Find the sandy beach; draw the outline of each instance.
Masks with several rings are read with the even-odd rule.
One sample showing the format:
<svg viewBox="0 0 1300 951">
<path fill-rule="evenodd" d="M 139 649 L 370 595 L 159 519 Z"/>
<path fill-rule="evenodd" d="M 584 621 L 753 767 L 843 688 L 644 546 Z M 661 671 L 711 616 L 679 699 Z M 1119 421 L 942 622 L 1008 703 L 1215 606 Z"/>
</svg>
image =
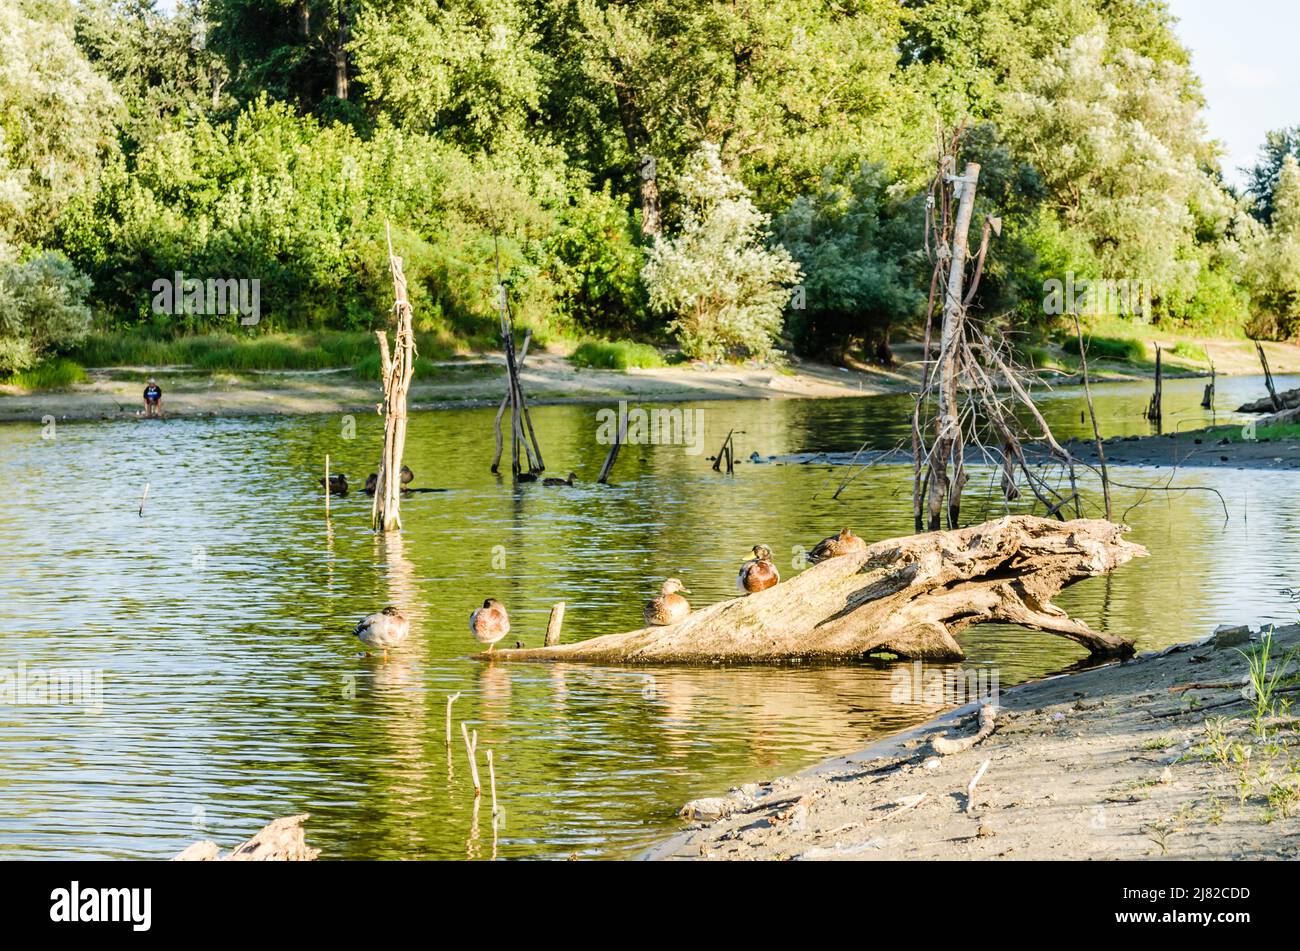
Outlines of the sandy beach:
<svg viewBox="0 0 1300 951">
<path fill-rule="evenodd" d="M 684 831 L 650 851 L 645 858 L 676 860 L 967 859 L 1279 859 L 1300 857 L 1299 718 L 1287 715 L 1254 720 L 1243 690 L 1248 663 L 1240 651 L 1258 650 L 1262 633 L 1244 628 L 1223 628 L 1210 638 L 1082 672 L 1029 683 L 1000 693 L 992 735 L 966 750 L 938 756 L 932 743 L 974 735 L 979 704 L 974 702 L 850 756 L 829 761 L 797 775 L 748 785 L 717 799 L 701 801 Z M 1274 659 L 1300 644 L 1300 625 L 1274 632 Z"/>
</svg>

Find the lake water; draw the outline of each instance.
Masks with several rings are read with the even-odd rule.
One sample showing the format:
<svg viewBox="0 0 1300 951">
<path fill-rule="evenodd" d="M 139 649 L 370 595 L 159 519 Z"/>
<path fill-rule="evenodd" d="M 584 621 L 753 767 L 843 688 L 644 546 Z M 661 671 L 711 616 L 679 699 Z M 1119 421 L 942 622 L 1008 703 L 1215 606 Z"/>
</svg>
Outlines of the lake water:
<svg viewBox="0 0 1300 951">
<path fill-rule="evenodd" d="M 676 828 L 680 803 L 842 754 L 934 714 L 936 707 L 891 703 L 888 665 L 630 669 L 479 662 L 465 623 L 470 610 L 489 595 L 509 605 L 514 639 L 540 644 L 551 603 L 566 600 L 565 640 L 639 626 L 640 605 L 666 575 L 682 577 L 698 606 L 731 596 L 736 567 L 756 541 L 769 544 L 787 575 L 798 552 L 847 523 L 870 540 L 911 531 L 908 467 L 873 467 L 833 501 L 844 468 L 739 464 L 734 478 L 712 472 L 707 458 L 733 427 L 739 456 L 893 446 L 907 431 L 907 397 L 853 400 L 701 403 L 707 453 L 690 456 L 679 446 L 627 446 L 608 486 L 516 487 L 489 474 L 492 410 L 413 413 L 406 456 L 421 485 L 448 489 L 403 501 L 404 532 L 384 539 L 369 532 L 369 498 L 335 499 L 328 523 L 316 481 L 325 456 L 357 483 L 372 469 L 382 432 L 378 416 L 358 417 L 353 440 L 339 416 L 60 423 L 52 435 L 37 423 L 0 425 L 0 671 L 32 677 L 52 668 L 96 671 L 102 678 L 102 705 L 0 704 L 0 857 L 168 857 L 200 837 L 231 846 L 277 816 L 309 811 L 308 838 L 330 858 L 627 857 Z M 1279 589 L 1300 586 L 1300 485 L 1293 474 L 1185 469 L 1175 483 L 1216 487 L 1229 511 L 1211 493 L 1152 494 L 1127 517 L 1152 556 L 1066 591 L 1058 603 L 1097 627 L 1133 635 L 1144 649 L 1208 634 L 1218 623 L 1294 620 L 1295 607 Z M 1060 637 L 991 625 L 963 635 L 969 666 L 997 672 L 1002 686 L 1071 667 L 1083 651 Z M 607 447 L 596 444 L 596 406 L 537 407 L 533 416 L 551 473 L 594 480 Z M 393 602 L 413 616 L 411 641 L 387 663 L 362 656 L 350 633 L 356 618 Z M 1146 433 L 1147 384 L 1095 387 L 1106 433 Z M 459 721 L 478 731 L 480 752 L 494 750 L 502 815 L 494 827 L 487 802 L 475 811 Z M 1166 429 L 1201 426 L 1200 380 L 1166 382 Z M 1043 405 L 1059 436 L 1086 435 L 1078 389 L 1045 394 Z M 1220 407 L 1263 394 L 1259 378 L 1219 379 Z M 443 740 L 446 698 L 460 691 L 450 759 Z M 973 479 L 963 518 L 1002 513 L 1001 502 L 978 502 Z M 1123 470 L 1124 482 L 1162 485 L 1169 472 Z M 1117 511 L 1139 500 L 1139 490 L 1122 489 Z M 142 518 L 137 512 L 144 483 L 152 485 Z"/>
</svg>

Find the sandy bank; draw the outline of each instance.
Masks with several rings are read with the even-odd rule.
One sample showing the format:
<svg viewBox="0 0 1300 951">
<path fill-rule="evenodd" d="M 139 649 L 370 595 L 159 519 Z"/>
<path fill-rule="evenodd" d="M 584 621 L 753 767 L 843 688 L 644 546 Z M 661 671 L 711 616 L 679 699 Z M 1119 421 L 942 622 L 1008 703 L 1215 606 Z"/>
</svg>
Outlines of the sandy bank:
<svg viewBox="0 0 1300 951">
<path fill-rule="evenodd" d="M 26 392 L 0 386 L 0 420 L 39 420 L 47 414 L 60 419 L 130 418 L 140 414 L 144 375 L 152 372 L 164 389 L 164 408 L 168 416 L 209 416 L 374 412 L 379 398 L 379 383 L 357 380 L 346 371 L 265 372 L 242 375 L 193 373 L 183 368 L 156 370 L 133 368 L 129 371 L 91 371 L 91 381 L 58 391 Z M 645 370 L 616 371 L 574 368 L 565 357 L 554 354 L 529 354 L 522 376 L 531 403 L 604 402 L 621 399 L 668 402 L 720 399 L 774 399 L 866 396 L 907 389 L 912 379 L 904 373 L 872 368 L 849 370 L 816 363 L 799 363 L 787 369 L 741 366 L 701 367 L 685 365 Z M 438 364 L 438 377 L 414 384 L 411 393 L 412 409 L 497 405 L 504 391 L 504 363 L 491 354 L 484 358 Z"/>
<path fill-rule="evenodd" d="M 1244 629 L 1076 674 L 1047 679 L 1002 692 L 996 729 L 987 740 L 963 752 L 936 758 L 930 737 L 945 730 L 950 738 L 974 733 L 975 706 L 967 706 L 850 756 L 830 761 L 801 774 L 735 789 L 726 799 L 735 811 L 724 819 L 697 822 L 646 855 L 656 859 L 834 859 L 1295 858 L 1300 855 L 1299 719 L 1288 716 L 1259 721 L 1266 738 L 1257 736 L 1241 691 L 1247 664 L 1235 647 L 1252 648 Z M 1273 657 L 1300 644 L 1300 625 L 1276 631 Z M 986 760 L 988 764 L 968 807 L 967 785 Z"/>
</svg>

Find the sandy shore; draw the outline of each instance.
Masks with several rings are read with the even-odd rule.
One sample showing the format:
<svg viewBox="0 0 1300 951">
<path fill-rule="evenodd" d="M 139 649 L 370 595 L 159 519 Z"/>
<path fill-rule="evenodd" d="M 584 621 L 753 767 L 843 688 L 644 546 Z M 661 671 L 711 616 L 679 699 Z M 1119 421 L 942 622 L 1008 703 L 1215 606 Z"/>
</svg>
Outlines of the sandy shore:
<svg viewBox="0 0 1300 951">
<path fill-rule="evenodd" d="M 373 412 L 379 397 L 379 384 L 355 379 L 348 371 L 259 372 L 243 375 L 195 373 L 187 368 L 90 370 L 90 382 L 59 391 L 26 392 L 10 387 L 0 387 L 0 420 L 38 420 L 46 414 L 61 419 L 129 418 L 140 414 L 144 378 L 151 373 L 164 389 L 164 409 L 169 416 L 341 413 Z M 705 367 L 684 365 L 645 370 L 616 371 L 574 368 L 561 354 L 537 353 L 528 356 L 521 378 L 531 403 L 590 402 L 624 399 L 667 402 L 724 399 L 824 398 L 866 396 L 905 390 L 913 381 L 907 373 L 867 367 L 850 370 L 817 363 L 799 363 L 787 368 L 744 366 Z M 410 398 L 415 409 L 497 405 L 504 391 L 504 363 L 498 355 L 439 363 L 437 377 L 413 385 Z"/>
<path fill-rule="evenodd" d="M 1208 639 L 1083 672 L 1026 684 L 1001 693 L 993 735 L 966 751 L 936 757 L 930 738 L 946 731 L 948 740 L 975 733 L 975 703 L 849 756 L 833 760 L 798 775 L 742 787 L 719 800 L 704 800 L 705 810 L 735 810 L 723 818 L 697 822 L 644 856 L 655 859 L 802 860 L 829 859 L 1300 858 L 1299 718 L 1287 716 L 1259 721 L 1266 738 L 1258 737 L 1241 691 L 1248 665 L 1236 648 L 1251 649 L 1261 636 L 1238 627 Z M 1300 644 L 1300 625 L 1276 631 L 1273 657 Z M 986 761 L 987 767 L 970 798 L 967 785 Z"/>
</svg>

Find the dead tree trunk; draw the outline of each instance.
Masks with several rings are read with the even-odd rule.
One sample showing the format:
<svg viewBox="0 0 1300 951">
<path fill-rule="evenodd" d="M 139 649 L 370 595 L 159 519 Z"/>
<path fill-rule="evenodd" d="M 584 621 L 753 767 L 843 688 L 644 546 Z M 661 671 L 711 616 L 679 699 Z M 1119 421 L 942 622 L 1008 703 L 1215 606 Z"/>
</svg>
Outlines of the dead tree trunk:
<svg viewBox="0 0 1300 951">
<path fill-rule="evenodd" d="M 768 590 L 698 609 L 679 624 L 601 636 L 583 642 L 547 647 L 493 652 L 492 660 L 546 660 L 609 663 L 669 663 L 766 662 L 799 659 L 854 660 L 885 653 L 911 659 L 954 661 L 964 656 L 955 636 L 971 625 L 992 620 L 1068 636 L 1098 656 L 1123 656 L 1133 653 L 1133 640 L 1093 630 L 1051 603 L 1063 588 L 1088 577 L 1104 574 L 1147 551 L 1122 538 L 1128 527 L 1101 520 L 1058 521 L 1019 514 L 959 530 L 929 533 L 878 542 L 861 553 L 829 559 Z"/>
<path fill-rule="evenodd" d="M 965 479 L 964 464 L 964 449 L 958 403 L 958 382 L 962 336 L 961 326 L 965 311 L 963 300 L 964 269 L 967 255 L 968 231 L 973 211 L 975 191 L 980 169 L 977 163 L 967 163 L 961 182 L 944 301 L 939 355 L 936 371 L 939 375 L 936 438 L 929 465 L 928 480 L 928 526 L 931 531 L 939 530 L 945 495 L 948 502 L 948 526 L 953 529 L 958 525 L 961 494 Z M 948 467 L 951 461 L 954 476 L 949 480 Z"/>
<path fill-rule="evenodd" d="M 1157 342 L 1156 348 L 1154 390 L 1146 415 L 1149 421 L 1156 423 L 1158 432 L 1161 430 L 1162 422 L 1162 349 Z"/>
<path fill-rule="evenodd" d="M 407 424 L 408 394 L 413 374 L 416 351 L 413 332 L 411 307 L 407 298 L 407 285 L 402 269 L 402 259 L 394 254 L 389 232 L 388 237 L 389 265 L 394 284 L 396 333 L 394 351 L 390 354 L 386 332 L 376 331 L 380 350 L 384 397 L 381 409 L 385 418 L 384 445 L 377 473 L 376 489 L 372 505 L 372 529 L 387 531 L 400 529 L 401 470 Z"/>
<path fill-rule="evenodd" d="M 1273 412 L 1278 412 L 1284 408 L 1277 392 L 1265 351 L 1259 342 L 1255 341 L 1257 352 L 1264 372 L 1266 385 Z"/>
</svg>

